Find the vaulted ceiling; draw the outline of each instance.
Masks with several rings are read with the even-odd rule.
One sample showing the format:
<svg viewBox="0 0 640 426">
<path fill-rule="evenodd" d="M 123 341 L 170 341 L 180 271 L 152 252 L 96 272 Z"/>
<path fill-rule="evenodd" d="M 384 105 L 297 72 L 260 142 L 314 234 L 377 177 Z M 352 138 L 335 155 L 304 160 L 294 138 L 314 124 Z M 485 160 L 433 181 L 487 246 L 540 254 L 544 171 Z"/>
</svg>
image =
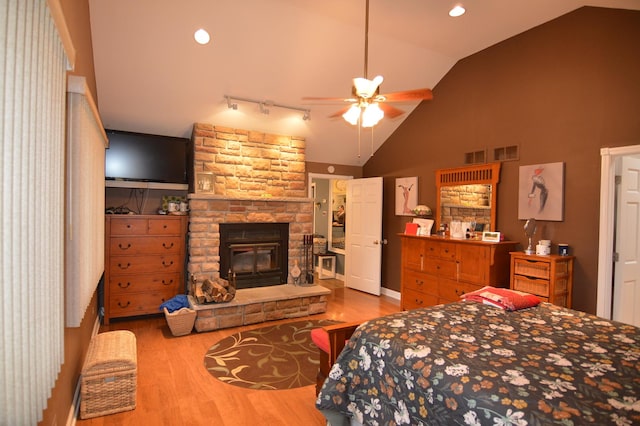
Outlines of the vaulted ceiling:
<svg viewBox="0 0 640 426">
<path fill-rule="evenodd" d="M 363 130 L 359 149 L 357 128 L 329 115 L 344 107 L 344 102 L 303 101 L 305 96 L 350 98 L 352 78 L 362 76 L 364 65 L 365 0 L 89 0 L 99 110 L 106 128 L 189 138 L 194 121 L 243 129 L 304 137 L 307 142 L 307 161 L 361 166 L 416 107 L 418 102 L 392 104 L 407 112 L 396 118 L 384 118 L 373 131 Z M 418 88 L 433 88 L 458 60 L 582 6 L 597 6 L 640 10 L 639 0 L 543 0 L 515 2 L 511 0 L 454 1 L 432 0 L 370 0 L 368 76 L 384 75 L 381 92 L 386 93 Z M 301 111 L 267 105 L 270 114 L 262 113 L 259 105 L 237 100 L 238 110 L 229 109 L 224 95 L 311 110 L 311 120 L 303 120 Z M 199 28 L 205 28 L 213 38 L 208 45 L 198 45 L 192 35 Z M 448 17 L 448 10 L 455 4 L 464 4 L 467 13 L 457 18 Z"/>
</svg>

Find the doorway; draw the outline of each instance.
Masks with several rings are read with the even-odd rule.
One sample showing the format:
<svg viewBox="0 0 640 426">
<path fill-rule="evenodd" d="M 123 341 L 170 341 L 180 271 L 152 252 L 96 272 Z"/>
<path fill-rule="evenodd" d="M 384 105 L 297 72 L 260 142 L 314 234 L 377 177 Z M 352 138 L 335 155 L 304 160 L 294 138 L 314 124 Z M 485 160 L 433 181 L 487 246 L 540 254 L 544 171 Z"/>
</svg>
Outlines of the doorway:
<svg viewBox="0 0 640 426">
<path fill-rule="evenodd" d="M 617 229 L 616 220 L 617 205 L 616 194 L 616 175 L 623 157 L 640 156 L 640 144 L 617 148 L 601 148 L 601 178 L 600 201 L 599 247 L 598 262 L 597 301 L 596 314 L 601 317 L 609 319 L 613 318 L 613 306 L 614 257 L 616 237 L 625 237 L 626 233 Z"/>
<path fill-rule="evenodd" d="M 344 182 L 353 178 L 354 176 L 327 174 L 308 173 L 308 179 L 309 197 L 314 200 L 313 217 L 313 228 L 316 239 L 326 245 L 326 251 L 335 254 L 335 265 L 336 279 L 344 281 L 344 274 L 346 259 L 346 252 L 344 247 L 345 235 L 344 217 L 340 211 L 340 207 L 346 209 L 346 189 Z"/>
</svg>

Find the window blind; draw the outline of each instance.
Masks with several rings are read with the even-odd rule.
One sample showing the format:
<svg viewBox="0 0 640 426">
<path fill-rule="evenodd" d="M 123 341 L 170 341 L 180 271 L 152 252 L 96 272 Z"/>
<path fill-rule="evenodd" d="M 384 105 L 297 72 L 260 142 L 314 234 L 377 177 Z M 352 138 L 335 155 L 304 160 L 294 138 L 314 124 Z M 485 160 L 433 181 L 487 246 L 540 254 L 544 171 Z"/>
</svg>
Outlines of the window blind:
<svg viewBox="0 0 640 426">
<path fill-rule="evenodd" d="M 0 424 L 35 424 L 41 419 L 64 357 L 63 263 L 65 119 L 65 72 L 69 62 L 46 1 L 4 0 L 0 6 L 0 122 L 0 323 Z"/>
</svg>

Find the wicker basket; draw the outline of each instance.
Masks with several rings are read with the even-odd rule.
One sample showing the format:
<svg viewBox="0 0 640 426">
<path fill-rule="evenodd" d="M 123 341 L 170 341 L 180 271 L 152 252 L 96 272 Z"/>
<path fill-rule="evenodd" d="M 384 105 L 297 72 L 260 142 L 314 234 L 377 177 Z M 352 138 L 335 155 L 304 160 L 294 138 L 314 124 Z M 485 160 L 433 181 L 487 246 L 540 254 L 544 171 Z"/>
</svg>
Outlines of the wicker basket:
<svg viewBox="0 0 640 426">
<path fill-rule="evenodd" d="M 165 306 L 164 313 L 171 332 L 173 336 L 182 336 L 190 334 L 194 325 L 196 317 L 196 311 L 192 309 L 184 307 L 171 313 L 170 313 Z"/>
<path fill-rule="evenodd" d="M 81 375 L 81 391 L 80 418 L 85 419 L 136 409 L 137 368 L 136 339 L 132 332 L 124 330 L 99 333 L 91 340 Z"/>
</svg>

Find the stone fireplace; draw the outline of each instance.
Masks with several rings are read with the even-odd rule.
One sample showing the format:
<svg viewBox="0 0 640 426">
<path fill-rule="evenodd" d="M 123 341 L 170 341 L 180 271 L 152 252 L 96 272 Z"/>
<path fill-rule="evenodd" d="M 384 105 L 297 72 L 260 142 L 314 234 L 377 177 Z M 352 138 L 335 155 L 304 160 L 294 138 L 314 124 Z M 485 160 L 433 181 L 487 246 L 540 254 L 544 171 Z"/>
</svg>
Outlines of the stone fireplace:
<svg viewBox="0 0 640 426">
<path fill-rule="evenodd" d="M 305 168 L 304 139 L 261 133 L 197 123 L 193 130 L 195 188 L 200 174 L 206 174 L 213 182 L 213 191 L 189 193 L 189 248 L 188 271 L 196 280 L 226 276 L 230 266 L 221 262 L 221 234 L 226 224 L 233 224 L 237 230 L 253 228 L 257 224 L 282 224 L 287 228 L 288 240 L 286 247 L 280 247 L 280 254 L 286 254 L 283 275 L 277 279 L 283 284 L 239 289 L 233 302 L 194 307 L 198 312 L 195 330 L 203 331 L 325 312 L 329 290 L 319 286 L 303 287 L 293 285 L 293 280 L 289 272 L 297 260 L 301 262 L 304 248 L 304 235 L 312 233 L 313 201 L 307 197 Z M 235 246 L 239 255 L 249 247 Z M 260 259 L 254 258 L 251 262 L 264 261 L 264 257 Z M 275 256 L 276 249 L 272 247 L 269 252 Z"/>
</svg>

